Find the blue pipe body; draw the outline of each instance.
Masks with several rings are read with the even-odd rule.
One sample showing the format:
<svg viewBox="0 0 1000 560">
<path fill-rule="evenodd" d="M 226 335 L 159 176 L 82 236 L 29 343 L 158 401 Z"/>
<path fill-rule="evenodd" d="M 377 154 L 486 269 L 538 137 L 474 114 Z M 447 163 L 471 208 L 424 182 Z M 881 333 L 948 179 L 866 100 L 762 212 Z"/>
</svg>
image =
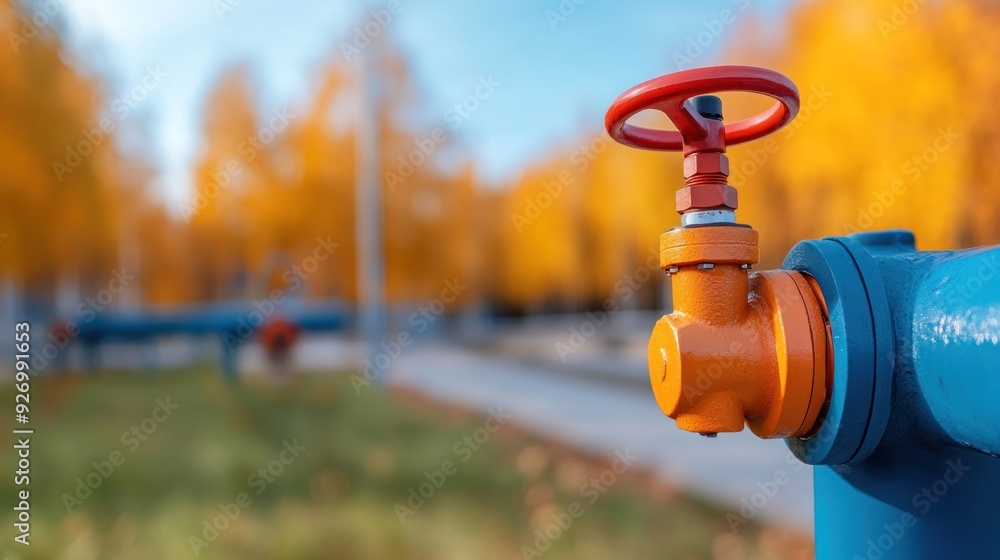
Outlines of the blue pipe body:
<svg viewBox="0 0 1000 560">
<path fill-rule="evenodd" d="M 828 309 L 834 357 L 830 400 L 821 429 L 811 440 L 788 439 L 789 447 L 801 460 L 814 465 L 817 560 L 879 560 L 1000 559 L 1000 399 L 1000 247 L 941 252 L 917 252 L 910 231 L 893 230 L 802 242 L 789 253 L 783 268 L 803 271 L 815 277 Z"/>
<path fill-rule="evenodd" d="M 96 360 L 95 349 L 102 342 L 111 340 L 128 341 L 146 341 L 156 337 L 180 334 L 187 335 L 217 335 L 220 342 L 220 370 L 224 378 L 231 381 L 236 379 L 235 351 L 275 310 L 273 302 L 267 316 L 267 307 L 241 302 L 204 306 L 197 306 L 168 311 L 145 311 L 115 314 L 103 313 L 75 326 L 76 334 L 83 346 L 87 364 L 91 369 Z M 285 304 L 279 314 L 305 332 L 344 331 L 354 324 L 354 313 L 346 303 L 333 301 L 320 304 L 312 302 L 307 305 Z"/>
</svg>

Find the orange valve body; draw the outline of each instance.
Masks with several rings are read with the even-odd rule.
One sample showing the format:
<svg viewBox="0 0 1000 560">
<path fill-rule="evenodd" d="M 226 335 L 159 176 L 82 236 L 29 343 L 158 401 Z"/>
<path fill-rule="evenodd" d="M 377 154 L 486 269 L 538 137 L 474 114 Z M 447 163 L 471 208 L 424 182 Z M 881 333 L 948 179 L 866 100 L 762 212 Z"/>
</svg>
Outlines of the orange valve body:
<svg viewBox="0 0 1000 560">
<path fill-rule="evenodd" d="M 801 437 L 812 432 L 826 398 L 827 336 L 822 304 L 804 274 L 781 270 L 750 273 L 747 265 L 757 262 L 757 231 L 740 226 L 714 226 L 694 228 L 679 228 L 666 232 L 661 239 L 661 268 L 673 271 L 674 312 L 659 319 L 649 342 L 649 367 L 651 384 L 659 407 L 685 430 L 704 433 L 741 431 L 746 423 L 760 438 Z"/>
</svg>

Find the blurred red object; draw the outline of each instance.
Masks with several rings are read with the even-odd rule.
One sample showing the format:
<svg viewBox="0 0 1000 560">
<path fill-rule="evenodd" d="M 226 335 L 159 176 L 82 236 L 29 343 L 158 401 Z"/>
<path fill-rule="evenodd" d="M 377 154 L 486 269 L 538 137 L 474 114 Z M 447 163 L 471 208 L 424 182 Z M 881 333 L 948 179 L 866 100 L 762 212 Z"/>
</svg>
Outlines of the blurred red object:
<svg viewBox="0 0 1000 560">
<path fill-rule="evenodd" d="M 284 359 L 298 338 L 301 331 L 296 324 L 282 317 L 277 317 L 265 323 L 260 330 L 260 336 L 269 357 L 275 360 Z"/>
</svg>

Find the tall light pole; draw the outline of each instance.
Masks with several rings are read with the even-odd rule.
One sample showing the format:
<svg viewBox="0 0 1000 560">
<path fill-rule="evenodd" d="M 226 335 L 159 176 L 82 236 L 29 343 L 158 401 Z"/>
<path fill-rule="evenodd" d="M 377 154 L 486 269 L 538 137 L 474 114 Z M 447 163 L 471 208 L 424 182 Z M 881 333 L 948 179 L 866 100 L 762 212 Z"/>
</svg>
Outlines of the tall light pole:
<svg viewBox="0 0 1000 560">
<path fill-rule="evenodd" d="M 385 330 L 385 288 L 384 251 L 382 235 L 382 182 L 380 176 L 380 136 L 382 91 L 380 69 L 380 37 L 373 39 L 367 50 L 359 56 L 360 68 L 360 88 L 358 117 L 356 124 L 357 157 L 356 208 L 357 272 L 360 325 L 365 354 L 373 367 L 381 368 L 376 358 Z M 379 369 L 377 378 L 381 379 L 386 372 Z"/>
</svg>

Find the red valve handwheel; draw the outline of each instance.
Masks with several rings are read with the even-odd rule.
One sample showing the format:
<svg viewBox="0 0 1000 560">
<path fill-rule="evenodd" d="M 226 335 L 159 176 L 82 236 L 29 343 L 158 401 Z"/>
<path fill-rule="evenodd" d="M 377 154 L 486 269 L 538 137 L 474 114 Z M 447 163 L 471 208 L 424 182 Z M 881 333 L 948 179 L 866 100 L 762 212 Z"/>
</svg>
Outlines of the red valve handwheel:
<svg viewBox="0 0 1000 560">
<path fill-rule="evenodd" d="M 799 95 L 796 86 L 785 76 L 772 70 L 749 66 L 718 66 L 685 70 L 659 77 L 633 87 L 614 100 L 606 113 L 605 127 L 613 139 L 627 146 L 646 149 L 675 151 L 682 150 L 687 154 L 704 151 L 725 151 L 726 146 L 757 139 L 781 128 L 793 119 L 799 109 Z M 769 96 L 779 101 L 772 108 L 758 115 L 722 126 L 719 122 L 700 116 L 689 99 L 696 96 L 733 91 L 750 92 Z M 664 113 L 677 127 L 677 131 L 649 129 L 628 124 L 626 120 L 644 109 L 655 109 Z"/>
</svg>

